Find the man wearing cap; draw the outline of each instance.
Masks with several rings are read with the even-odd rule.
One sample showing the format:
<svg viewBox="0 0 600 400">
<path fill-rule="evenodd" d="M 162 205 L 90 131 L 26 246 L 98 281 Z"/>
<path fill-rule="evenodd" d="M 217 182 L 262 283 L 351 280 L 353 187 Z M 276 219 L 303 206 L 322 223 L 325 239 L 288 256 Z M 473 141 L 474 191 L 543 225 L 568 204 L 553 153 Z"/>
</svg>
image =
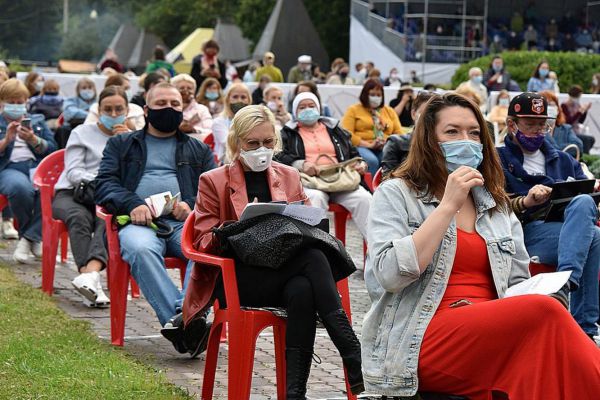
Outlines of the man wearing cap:
<svg viewBox="0 0 600 400">
<path fill-rule="evenodd" d="M 271 78 L 271 82 L 283 83 L 283 76 L 282 72 L 279 68 L 274 65 L 275 55 L 271 51 L 264 53 L 263 62 L 263 66 L 257 69 L 255 79 L 258 83 L 263 75 L 267 75 Z"/>
<path fill-rule="evenodd" d="M 287 82 L 292 83 L 297 83 L 303 81 L 308 81 L 312 79 L 312 75 L 311 68 L 312 60 L 311 56 L 307 55 L 301 55 L 298 59 L 298 64 L 290 69 Z"/>
<path fill-rule="evenodd" d="M 514 97 L 509 106 L 507 121 L 508 134 L 505 139 L 505 147 L 498 148 L 506 180 L 506 192 L 516 196 L 511 201 L 512 208 L 523 224 L 525 245 L 531 257 L 537 257 L 541 263 L 557 266 L 557 271 L 572 271 L 569 281 L 560 291 L 553 295 L 567 307 L 569 303 L 568 296 L 571 291 L 570 309 L 573 316 L 582 329 L 592 338 L 598 334 L 599 301 L 598 276 L 600 264 L 600 229 L 596 226 L 598 211 L 595 203 L 590 195 L 585 194 L 574 197 L 565 209 L 563 222 L 545 222 L 536 215 L 543 214 L 552 190 L 551 185 L 562 181 L 587 179 L 579 163 L 568 154 L 556 149 L 545 136 L 550 129 L 546 99 L 539 94 L 526 92 Z"/>
</svg>

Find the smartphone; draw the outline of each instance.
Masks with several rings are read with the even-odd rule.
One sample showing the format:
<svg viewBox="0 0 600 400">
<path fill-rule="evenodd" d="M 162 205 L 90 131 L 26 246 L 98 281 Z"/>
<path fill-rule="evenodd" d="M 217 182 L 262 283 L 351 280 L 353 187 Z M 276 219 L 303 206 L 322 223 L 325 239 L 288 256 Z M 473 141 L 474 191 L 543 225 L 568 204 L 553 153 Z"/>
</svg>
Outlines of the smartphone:
<svg viewBox="0 0 600 400">
<path fill-rule="evenodd" d="M 21 126 L 26 128 L 31 129 L 31 119 L 29 118 L 25 118 L 21 120 L 20 124 Z"/>
</svg>

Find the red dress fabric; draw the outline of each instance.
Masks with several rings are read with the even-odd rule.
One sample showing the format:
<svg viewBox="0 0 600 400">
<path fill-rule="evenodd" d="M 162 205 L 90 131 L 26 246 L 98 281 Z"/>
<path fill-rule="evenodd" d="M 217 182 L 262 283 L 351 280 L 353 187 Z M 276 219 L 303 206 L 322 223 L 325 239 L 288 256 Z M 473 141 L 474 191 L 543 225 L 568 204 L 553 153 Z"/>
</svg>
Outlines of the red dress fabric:
<svg viewBox="0 0 600 400">
<path fill-rule="evenodd" d="M 456 256 L 447 288 L 441 303 L 427 329 L 422 343 L 419 361 L 419 391 L 436 392 L 466 396 L 471 400 L 486 400 L 507 397 L 511 400 L 559 400 L 600 399 L 600 351 L 581 329 L 568 312 L 557 300 L 547 296 L 536 295 L 518 296 L 506 299 L 498 299 L 493 280 L 485 241 L 475 232 L 471 233 L 458 230 Z M 453 308 L 448 306 L 464 298 L 474 304 Z"/>
</svg>

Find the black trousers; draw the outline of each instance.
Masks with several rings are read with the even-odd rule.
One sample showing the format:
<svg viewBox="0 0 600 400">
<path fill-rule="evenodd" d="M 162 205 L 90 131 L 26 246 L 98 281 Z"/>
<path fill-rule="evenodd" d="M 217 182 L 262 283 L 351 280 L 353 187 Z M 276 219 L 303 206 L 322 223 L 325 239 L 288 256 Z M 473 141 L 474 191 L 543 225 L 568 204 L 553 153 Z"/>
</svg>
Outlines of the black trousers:
<svg viewBox="0 0 600 400">
<path fill-rule="evenodd" d="M 323 316 L 342 307 L 339 295 L 328 260 L 322 251 L 317 249 L 305 249 L 278 270 L 260 267 L 245 266 L 236 261 L 236 273 L 240 302 L 241 306 L 256 307 L 278 307 L 286 309 L 288 316 L 286 334 L 286 347 L 298 347 L 308 350 L 312 350 L 314 344 L 316 329 L 316 312 Z M 225 304 L 224 294 L 222 282 L 218 282 L 215 291 L 215 295 L 221 304 Z"/>
<path fill-rule="evenodd" d="M 73 201 L 73 190 L 58 190 L 55 195 L 52 206 L 54 218 L 63 221 L 67 226 L 72 252 L 78 269 L 84 267 L 90 260 L 94 259 L 100 261 L 105 267 L 107 260 L 107 252 L 104 240 L 105 228 L 104 221 L 96 217 L 94 209 Z"/>
</svg>

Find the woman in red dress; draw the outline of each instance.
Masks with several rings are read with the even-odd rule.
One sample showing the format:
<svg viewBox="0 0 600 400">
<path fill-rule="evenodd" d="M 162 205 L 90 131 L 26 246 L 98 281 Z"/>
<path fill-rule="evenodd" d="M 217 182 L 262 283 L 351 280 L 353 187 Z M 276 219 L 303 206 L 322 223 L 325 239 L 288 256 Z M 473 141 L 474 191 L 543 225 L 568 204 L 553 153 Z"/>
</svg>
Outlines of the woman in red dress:
<svg viewBox="0 0 600 400">
<path fill-rule="evenodd" d="M 528 278 L 529 257 L 526 252 L 520 223 L 510 209 L 510 203 L 504 191 L 504 176 L 484 120 L 477 106 L 460 95 L 447 94 L 431 98 L 417 122 L 408 159 L 376 190 L 369 219 L 369 242 L 372 259 L 367 268 L 365 279 L 373 304 L 364 321 L 362 334 L 363 374 L 367 391 L 392 396 L 412 396 L 418 391 L 445 393 L 468 397 L 472 400 L 495 399 L 527 400 L 536 399 L 600 399 L 600 350 L 581 329 L 558 300 L 549 296 L 528 295 L 505 298 L 506 289 Z"/>
</svg>

